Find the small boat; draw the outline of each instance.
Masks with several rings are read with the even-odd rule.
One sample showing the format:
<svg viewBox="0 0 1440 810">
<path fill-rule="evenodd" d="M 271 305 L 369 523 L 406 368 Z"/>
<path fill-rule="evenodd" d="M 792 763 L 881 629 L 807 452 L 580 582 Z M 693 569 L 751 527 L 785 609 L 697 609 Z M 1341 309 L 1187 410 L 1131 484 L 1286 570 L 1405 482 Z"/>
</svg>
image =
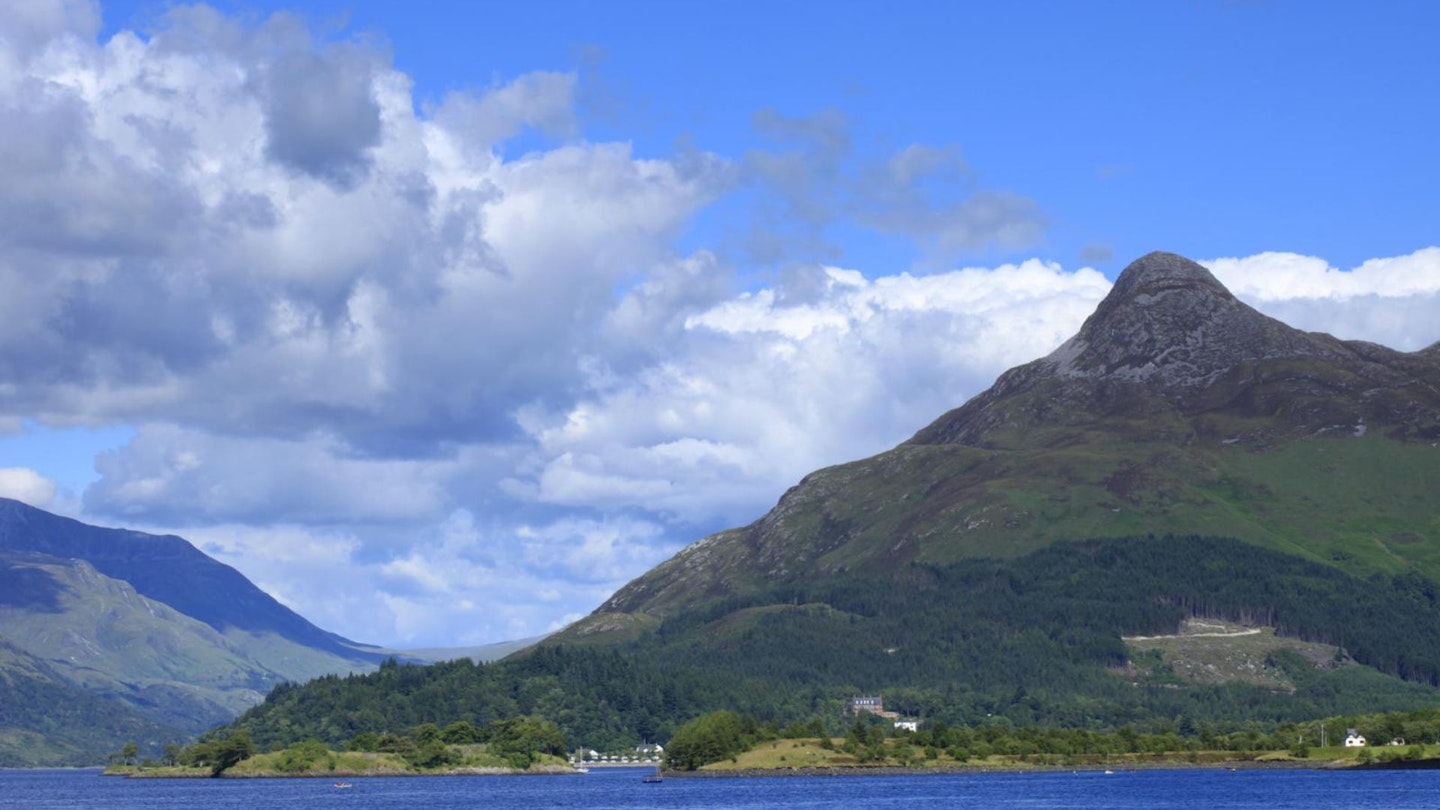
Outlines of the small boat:
<svg viewBox="0 0 1440 810">
<path fill-rule="evenodd" d="M 337 789 L 348 789 L 354 787 L 351 783 L 341 781 L 333 783 L 333 787 Z"/>
<path fill-rule="evenodd" d="M 663 782 L 663 776 L 658 771 L 654 773 L 645 775 L 642 779 L 643 783 L 651 784 Z"/>
<path fill-rule="evenodd" d="M 582 766 L 577 766 L 573 769 L 575 773 L 584 774 L 589 773 L 589 768 Z"/>
</svg>

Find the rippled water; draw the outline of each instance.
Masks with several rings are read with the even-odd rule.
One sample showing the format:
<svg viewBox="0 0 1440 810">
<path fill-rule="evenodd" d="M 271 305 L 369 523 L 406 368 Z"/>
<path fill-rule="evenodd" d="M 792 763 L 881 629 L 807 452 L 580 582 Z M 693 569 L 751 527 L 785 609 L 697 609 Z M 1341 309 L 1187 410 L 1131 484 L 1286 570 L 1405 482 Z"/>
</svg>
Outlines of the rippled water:
<svg viewBox="0 0 1440 810">
<path fill-rule="evenodd" d="M 1124 772 L 1108 775 L 1098 772 L 924 776 L 691 779 L 670 778 L 659 784 L 643 784 L 637 770 L 599 770 L 580 776 L 355 778 L 350 789 L 336 789 L 330 780 L 307 779 L 133 780 L 100 777 L 93 771 L 0 771 L 0 807 L 30 810 L 269 808 L 374 810 L 380 808 L 531 810 L 538 808 L 734 809 L 907 808 L 1116 808 L 1154 810 L 1173 808 L 1393 808 L 1440 808 L 1440 771 L 1387 771 L 1345 772 L 1273 770 L 1191 770 Z"/>
</svg>

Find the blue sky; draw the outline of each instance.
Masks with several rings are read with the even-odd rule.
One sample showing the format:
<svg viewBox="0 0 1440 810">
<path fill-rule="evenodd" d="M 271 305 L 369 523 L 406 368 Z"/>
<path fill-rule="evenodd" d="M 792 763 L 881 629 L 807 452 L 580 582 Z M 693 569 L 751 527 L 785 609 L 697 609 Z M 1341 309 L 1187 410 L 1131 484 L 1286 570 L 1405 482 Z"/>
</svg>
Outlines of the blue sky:
<svg viewBox="0 0 1440 810">
<path fill-rule="evenodd" d="M 751 119 L 763 107 L 794 117 L 835 109 L 851 121 L 855 152 L 870 156 L 914 142 L 957 147 L 970 165 L 974 181 L 1034 198 L 1050 220 L 1044 241 L 1029 250 L 987 252 L 990 258 L 1036 256 L 1075 263 L 1087 245 L 1106 246 L 1114 257 L 1098 266 L 1112 276 L 1130 259 L 1156 247 L 1205 257 L 1283 250 L 1319 255 L 1344 268 L 1430 243 L 1439 212 L 1434 134 L 1438 125 L 1433 34 L 1440 14 L 1431 3 L 1209 2 L 825 3 L 611 3 L 323 2 L 218 3 L 215 7 L 243 15 L 298 12 L 338 39 L 361 33 L 388 43 L 395 67 L 412 77 L 420 105 L 535 70 L 578 71 L 582 78 L 581 113 L 586 138 L 630 141 L 639 156 L 668 156 L 683 137 L 699 148 L 733 156 L 766 144 Z M 842 255 L 903 269 L 912 258 L 899 246 L 843 233 Z M 165 3 L 105 3 L 107 29 L 151 24 Z"/>
<path fill-rule="evenodd" d="M 1157 248 L 1203 260 L 1247 302 L 1299 326 L 1414 350 L 1440 339 L 1440 183 L 1434 5 L 1260 2 L 974 3 L 561 3 L 225 2 L 202 8 L 165 3 L 23 0 L 0 10 L 0 101 L 14 125 L 0 135 L 0 298 L 0 492 L 93 522 L 184 534 L 326 628 L 372 642 L 424 645 L 480 643 L 541 633 L 590 610 L 621 584 L 703 534 L 755 519 L 805 472 L 886 448 L 1073 333 L 1127 262 Z"/>
</svg>

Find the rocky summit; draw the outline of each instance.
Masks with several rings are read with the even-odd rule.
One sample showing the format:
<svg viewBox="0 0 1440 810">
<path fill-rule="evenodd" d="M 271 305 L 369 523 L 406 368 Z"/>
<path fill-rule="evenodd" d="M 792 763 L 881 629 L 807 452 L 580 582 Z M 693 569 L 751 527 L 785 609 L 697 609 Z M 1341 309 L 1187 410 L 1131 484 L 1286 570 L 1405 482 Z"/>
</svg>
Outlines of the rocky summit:
<svg viewBox="0 0 1440 810">
<path fill-rule="evenodd" d="M 1440 529 L 1432 497 L 1440 485 L 1440 350 L 1409 353 L 1292 328 L 1238 301 L 1205 267 L 1178 255 L 1155 251 L 1131 263 L 1078 333 L 1049 355 L 1004 373 L 991 388 L 922 429 L 909 441 L 878 456 L 814 472 L 784 495 L 774 509 L 755 523 L 702 539 L 623 589 L 571 633 L 612 633 L 700 602 L 788 582 L 814 581 L 846 572 L 896 570 L 900 565 L 1022 555 L 1061 540 L 1169 533 L 1199 533 L 1233 538 L 1353 571 L 1395 573 L 1413 568 L 1440 579 Z"/>
<path fill-rule="evenodd" d="M 1332 341 L 1298 332 L 1240 302 L 1203 267 L 1175 254 L 1154 252 L 1134 262 L 1120 276 L 1111 292 L 1076 335 L 1045 360 L 1058 376 L 1127 380 L 1168 387 L 1193 388 L 1210 384 L 1227 371 L 1248 360 L 1312 356 L 1337 356 Z"/>
<path fill-rule="evenodd" d="M 1127 416 L 1152 419 L 1169 414 L 1184 420 L 1178 440 L 1207 439 L 1258 441 L 1330 431 L 1367 430 L 1376 425 L 1421 438 L 1440 438 L 1440 382 L 1431 351 L 1409 355 L 1367 342 L 1341 340 L 1325 334 L 1303 332 L 1264 315 L 1238 300 L 1201 265 L 1172 253 L 1153 252 L 1130 264 L 1077 334 L 1046 357 L 1005 373 L 991 389 L 917 433 L 914 443 L 955 443 L 979 446 L 1000 441 L 1005 428 L 1076 425 Z M 1221 421 L 1207 416 L 1235 416 L 1255 422 L 1236 435 L 1213 436 Z"/>
</svg>

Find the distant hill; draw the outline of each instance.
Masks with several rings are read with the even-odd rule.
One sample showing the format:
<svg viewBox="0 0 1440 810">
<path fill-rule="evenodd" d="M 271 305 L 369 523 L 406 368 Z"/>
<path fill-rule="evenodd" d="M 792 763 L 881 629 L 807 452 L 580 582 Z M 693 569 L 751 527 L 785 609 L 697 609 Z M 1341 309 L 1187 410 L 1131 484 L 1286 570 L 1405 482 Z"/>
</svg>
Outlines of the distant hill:
<svg viewBox="0 0 1440 810">
<path fill-rule="evenodd" d="M 233 569 L 210 558 L 181 538 L 91 526 L 7 499 L 0 499 L 0 637 L 16 654 L 0 660 L 7 695 L 13 700 L 18 681 L 83 692 L 115 710 L 143 716 L 152 727 L 186 735 L 229 720 L 282 681 L 304 681 L 322 674 L 370 670 L 392 653 L 322 631 L 263 592 Z M 0 714 L 0 736 L 33 733 L 58 741 L 79 732 L 64 721 L 64 704 L 51 701 L 42 712 L 28 711 L 22 724 L 13 713 Z M 93 756 L 93 747 L 80 749 Z"/>
<path fill-rule="evenodd" d="M 529 648 L 542 641 L 548 636 L 544 635 L 509 641 L 462 647 L 410 648 L 394 651 L 398 659 L 430 663 L 444 662 L 465 658 L 477 663 L 487 663 L 500 660 L 519 651 Z"/>
<path fill-rule="evenodd" d="M 138 594 L 165 605 L 220 632 L 237 631 L 275 635 L 305 647 L 359 660 L 379 660 L 374 650 L 318 628 L 265 593 L 234 569 L 204 554 L 183 538 L 93 526 L 37 509 L 15 500 L 0 498 L 0 550 L 23 552 L 84 560 L 105 576 L 129 583 Z"/>
<path fill-rule="evenodd" d="M 808 474 L 757 522 L 702 539 L 622 588 L 593 613 L 531 649 L 488 668 L 444 667 L 361 676 L 276 694 L 237 722 L 265 740 L 397 729 L 387 725 L 533 712 L 550 715 L 576 740 L 661 737 L 698 712 L 729 707 L 781 724 L 817 718 L 839 725 L 845 696 L 880 693 L 892 710 L 945 723 L 1204 730 L 1434 705 L 1440 694 L 1440 344 L 1412 354 L 1294 329 L 1239 302 L 1205 268 L 1174 254 L 1152 253 L 1131 264 L 1077 335 L 1048 356 L 1006 372 L 987 390 L 888 452 Z M 1244 660 L 1264 672 L 1195 675 L 1194 662 L 1166 659 L 1181 646 L 1135 647 L 1125 637 L 1173 635 L 1195 617 L 1258 630 Z"/>
</svg>

